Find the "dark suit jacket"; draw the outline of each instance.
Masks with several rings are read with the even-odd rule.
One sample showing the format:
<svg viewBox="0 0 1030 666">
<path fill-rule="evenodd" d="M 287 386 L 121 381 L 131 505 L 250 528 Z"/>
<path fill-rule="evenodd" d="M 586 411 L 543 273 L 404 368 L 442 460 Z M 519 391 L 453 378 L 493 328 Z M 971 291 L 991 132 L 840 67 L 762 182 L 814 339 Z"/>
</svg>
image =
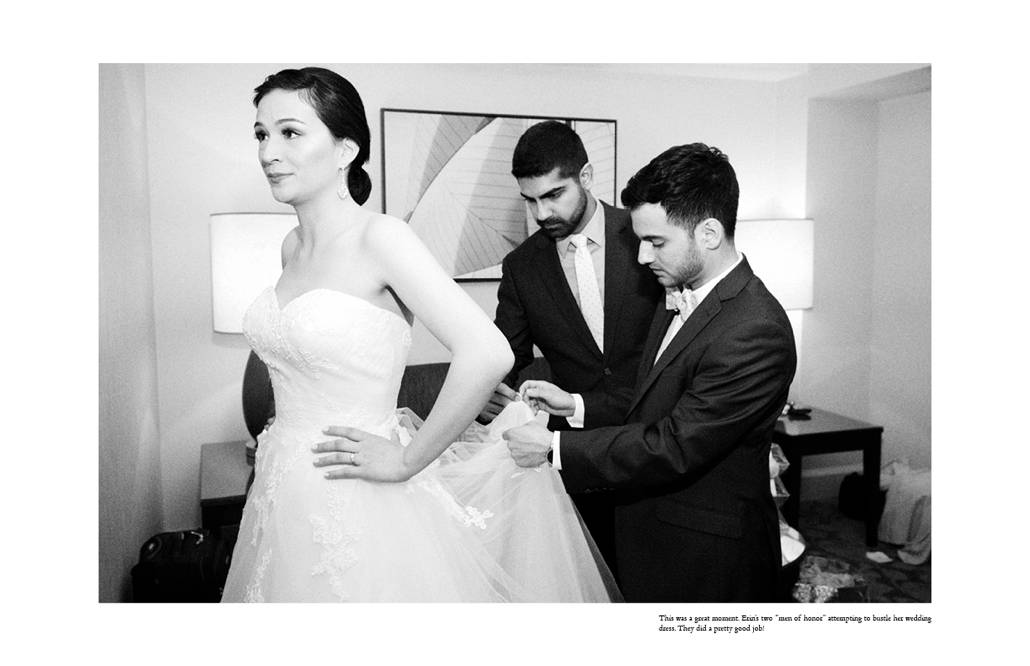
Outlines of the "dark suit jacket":
<svg viewBox="0 0 1030 666">
<path fill-rule="evenodd" d="M 721 602 L 775 601 L 780 563 L 778 517 L 769 486 L 769 453 L 773 428 L 786 400 L 797 362 L 792 331 L 785 312 L 744 260 L 717 285 L 688 319 L 657 363 L 651 365 L 673 314 L 659 305 L 649 334 L 636 392 L 624 426 L 561 434 L 562 479 L 569 493 L 620 488 L 621 504 L 615 508 L 615 546 L 622 590 L 627 601 Z"/>
<path fill-rule="evenodd" d="M 508 339 L 515 357 L 514 365 L 505 383 L 517 390 L 519 372 L 532 361 L 534 344 L 540 349 L 551 368 L 553 383 L 570 392 L 582 394 L 585 407 L 585 428 L 623 423 L 631 399 L 642 352 L 656 302 L 663 292 L 650 270 L 636 262 L 639 240 L 633 234 L 628 213 L 598 201 L 604 207 L 605 225 L 604 353 L 598 348 L 577 304 L 560 265 L 554 241 L 539 230 L 503 259 L 495 323 Z M 568 429 L 567 420 L 551 418 L 552 429 Z"/>
</svg>

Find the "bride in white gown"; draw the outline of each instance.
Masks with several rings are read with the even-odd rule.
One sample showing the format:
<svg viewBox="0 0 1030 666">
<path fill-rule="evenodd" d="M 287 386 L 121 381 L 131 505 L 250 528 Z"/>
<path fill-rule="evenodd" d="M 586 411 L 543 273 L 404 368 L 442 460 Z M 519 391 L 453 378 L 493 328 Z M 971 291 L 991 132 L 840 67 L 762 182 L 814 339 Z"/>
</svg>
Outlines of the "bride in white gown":
<svg viewBox="0 0 1030 666">
<path fill-rule="evenodd" d="M 278 72 L 256 89 L 258 156 L 276 200 L 294 205 L 300 224 L 283 241 L 283 274 L 252 305 L 243 319 L 246 337 L 270 370 L 276 401 L 276 421 L 259 439 L 255 478 L 246 505 L 222 601 L 608 601 L 618 594 L 579 520 L 556 472 L 548 466 L 527 470 L 515 466 L 499 433 L 533 417 L 526 404 L 515 402 L 488 429 L 470 424 L 513 361 L 507 342 L 482 311 L 443 271 L 403 221 L 361 209 L 371 185 L 362 167 L 369 155 L 369 131 L 360 97 L 346 80 L 327 69 L 309 68 Z M 417 317 L 452 353 L 451 366 L 436 403 L 423 425 L 397 408 L 396 399 L 410 344 L 412 317 Z"/>
</svg>

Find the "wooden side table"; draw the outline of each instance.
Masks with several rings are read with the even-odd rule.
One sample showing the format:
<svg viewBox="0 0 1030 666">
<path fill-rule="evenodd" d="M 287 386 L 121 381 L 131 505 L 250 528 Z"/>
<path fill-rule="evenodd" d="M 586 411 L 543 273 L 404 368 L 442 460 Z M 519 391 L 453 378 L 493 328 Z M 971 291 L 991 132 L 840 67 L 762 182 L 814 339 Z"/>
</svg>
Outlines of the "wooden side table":
<svg viewBox="0 0 1030 666">
<path fill-rule="evenodd" d="M 866 544 L 871 547 L 877 546 L 879 517 L 878 510 L 881 445 L 883 427 L 871 424 L 823 410 L 812 408 L 809 420 L 792 420 L 783 416 L 777 423 L 772 440 L 780 446 L 790 465 L 781 477 L 790 496 L 783 506 L 784 519 L 792 526 L 798 528 L 802 463 L 804 456 L 809 455 L 853 451 L 861 451 L 863 455 L 863 481 L 865 488 Z"/>
<path fill-rule="evenodd" d="M 246 440 L 203 444 L 201 449 L 200 484 L 202 519 L 202 528 L 215 530 L 222 526 L 240 523 L 253 468 L 247 461 Z"/>
</svg>

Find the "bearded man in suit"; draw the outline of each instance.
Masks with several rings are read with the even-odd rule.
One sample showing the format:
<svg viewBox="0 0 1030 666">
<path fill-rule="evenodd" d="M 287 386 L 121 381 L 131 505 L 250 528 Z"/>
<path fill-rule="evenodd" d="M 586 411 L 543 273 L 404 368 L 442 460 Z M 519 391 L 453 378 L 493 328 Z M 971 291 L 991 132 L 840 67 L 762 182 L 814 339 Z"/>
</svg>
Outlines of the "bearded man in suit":
<svg viewBox="0 0 1030 666">
<path fill-rule="evenodd" d="M 552 460 L 570 493 L 617 489 L 622 495 L 615 512 L 615 543 L 621 588 L 627 601 L 720 602 L 776 601 L 780 563 L 778 516 L 769 488 L 769 453 L 774 426 L 786 400 L 797 362 L 792 329 L 783 309 L 733 245 L 739 191 L 735 173 L 725 154 L 700 143 L 670 148 L 630 178 L 621 200 L 630 211 L 634 233 L 640 240 L 638 261 L 651 269 L 660 284 L 669 290 L 669 302 L 658 307 L 645 346 L 639 378 L 624 424 L 585 431 L 553 433 L 534 423 L 505 432 L 515 462 L 527 468 Z M 523 395 L 553 415 L 569 414 L 576 407 L 570 394 L 549 382 L 532 382 L 523 387 Z"/>
<path fill-rule="evenodd" d="M 512 170 L 521 194 L 540 229 L 503 259 L 495 323 L 508 339 L 516 362 L 479 417 L 489 423 L 517 394 L 519 372 L 533 361 L 535 344 L 549 364 L 553 381 L 569 390 L 575 407 L 567 416 L 550 418 L 549 427 L 555 430 L 584 429 L 622 423 L 627 412 L 653 310 L 663 293 L 647 269 L 635 261 L 638 244 L 630 226 L 629 214 L 596 199 L 590 191 L 594 171 L 580 137 L 566 123 L 547 121 L 531 126 L 518 141 L 512 157 Z M 573 500 L 610 568 L 616 573 L 613 539 L 612 495 L 572 493 Z"/>
</svg>

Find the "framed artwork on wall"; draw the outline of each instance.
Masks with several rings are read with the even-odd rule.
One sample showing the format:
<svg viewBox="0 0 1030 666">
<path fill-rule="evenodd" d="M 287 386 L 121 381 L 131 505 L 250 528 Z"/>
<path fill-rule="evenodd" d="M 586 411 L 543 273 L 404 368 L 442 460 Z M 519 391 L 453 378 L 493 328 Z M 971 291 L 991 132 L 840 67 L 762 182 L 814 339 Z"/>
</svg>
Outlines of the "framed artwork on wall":
<svg viewBox="0 0 1030 666">
<path fill-rule="evenodd" d="M 581 137 L 594 170 L 593 196 L 610 203 L 615 203 L 616 171 L 616 120 L 451 112 L 382 108 L 381 112 L 381 134 L 384 213 L 406 220 L 444 268 L 459 282 L 500 280 L 502 258 L 538 229 L 511 173 L 511 158 L 518 139 L 529 126 L 548 119 L 568 123 Z"/>
</svg>

